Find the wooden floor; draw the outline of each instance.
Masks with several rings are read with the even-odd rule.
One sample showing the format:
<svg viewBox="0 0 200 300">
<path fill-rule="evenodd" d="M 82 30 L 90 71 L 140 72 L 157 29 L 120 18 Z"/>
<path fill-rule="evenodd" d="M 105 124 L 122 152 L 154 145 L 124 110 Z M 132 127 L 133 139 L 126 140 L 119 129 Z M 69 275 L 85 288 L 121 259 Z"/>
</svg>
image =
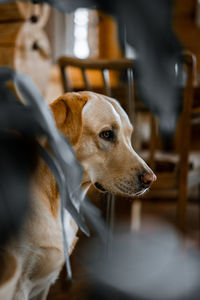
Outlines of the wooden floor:
<svg viewBox="0 0 200 300">
<path fill-rule="evenodd" d="M 61 300 L 68 299 L 79 300 L 98 299 L 125 299 L 125 297 L 119 295 L 115 297 L 97 296 L 95 291 L 98 290 L 98 295 L 101 295 L 102 289 L 96 288 L 96 285 L 93 281 L 92 271 L 92 261 L 86 262 L 84 254 L 85 250 L 92 239 L 88 238 L 81 234 L 79 234 L 79 240 L 73 253 L 71 259 L 74 282 L 70 284 L 66 279 L 66 272 L 64 267 L 56 283 L 51 287 L 48 300 Z M 175 226 L 176 222 L 176 206 L 174 201 L 145 200 L 142 205 L 141 212 L 141 226 L 140 231 L 150 224 L 157 228 L 164 223 L 168 224 L 171 226 Z M 197 200 L 197 202 L 191 202 L 188 208 L 188 232 L 184 238 L 185 244 L 189 247 L 199 247 L 200 243 L 200 231 L 199 233 L 200 225 L 200 207 Z M 116 201 L 116 213 L 115 226 L 123 226 L 124 230 L 130 231 L 131 215 L 131 210 L 132 202 L 126 198 L 122 200 L 118 199 Z"/>
</svg>

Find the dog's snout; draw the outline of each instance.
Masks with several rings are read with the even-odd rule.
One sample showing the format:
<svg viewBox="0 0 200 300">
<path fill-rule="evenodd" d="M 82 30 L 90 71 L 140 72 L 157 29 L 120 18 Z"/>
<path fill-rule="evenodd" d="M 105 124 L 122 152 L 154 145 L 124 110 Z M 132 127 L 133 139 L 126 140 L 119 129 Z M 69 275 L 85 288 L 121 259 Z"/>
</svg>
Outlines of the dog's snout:
<svg viewBox="0 0 200 300">
<path fill-rule="evenodd" d="M 157 179 L 156 175 L 152 172 L 143 172 L 143 173 L 139 175 L 139 179 L 140 179 L 142 185 L 146 188 L 147 188 Z"/>
</svg>

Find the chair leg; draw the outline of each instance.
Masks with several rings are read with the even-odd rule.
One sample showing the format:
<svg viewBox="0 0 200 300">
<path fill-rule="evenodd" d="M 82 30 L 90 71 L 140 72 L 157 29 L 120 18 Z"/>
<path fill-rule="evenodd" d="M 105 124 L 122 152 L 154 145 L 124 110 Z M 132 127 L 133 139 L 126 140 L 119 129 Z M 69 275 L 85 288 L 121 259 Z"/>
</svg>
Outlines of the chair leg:
<svg viewBox="0 0 200 300">
<path fill-rule="evenodd" d="M 151 130 L 150 135 L 150 147 L 149 152 L 150 150 L 149 162 L 148 162 L 151 169 L 154 170 L 155 170 L 155 160 L 156 144 L 156 139 L 157 135 L 156 130 L 157 130 L 156 126 L 157 126 L 155 117 L 151 114 L 150 117 L 150 126 Z"/>
<path fill-rule="evenodd" d="M 115 196 L 111 194 L 108 193 L 106 196 L 106 222 L 108 227 L 106 241 L 106 254 L 109 255 L 111 254 L 112 244 L 112 236 L 114 231 L 115 215 Z"/>
<path fill-rule="evenodd" d="M 132 204 L 131 209 L 131 231 L 135 231 L 138 232 L 140 230 L 141 226 L 141 215 L 142 201 L 138 199 L 135 199 Z"/>
<path fill-rule="evenodd" d="M 177 224 L 179 229 L 184 233 L 186 233 L 187 227 L 187 199 L 187 186 L 183 185 L 185 184 L 180 184 L 182 185 L 179 188 L 178 198 L 177 209 Z"/>
<path fill-rule="evenodd" d="M 198 215 L 199 221 L 198 219 L 199 224 L 198 222 L 199 229 L 198 227 L 199 235 L 199 246 L 200 244 L 200 183 L 198 186 Z"/>
</svg>

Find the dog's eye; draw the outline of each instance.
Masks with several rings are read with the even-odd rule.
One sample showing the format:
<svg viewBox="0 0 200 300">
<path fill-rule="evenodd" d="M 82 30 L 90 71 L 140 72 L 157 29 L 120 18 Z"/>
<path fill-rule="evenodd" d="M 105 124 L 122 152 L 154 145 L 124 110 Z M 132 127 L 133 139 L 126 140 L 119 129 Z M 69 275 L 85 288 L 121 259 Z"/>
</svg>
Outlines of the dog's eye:
<svg viewBox="0 0 200 300">
<path fill-rule="evenodd" d="M 114 141 L 115 137 L 114 132 L 113 130 L 107 130 L 100 132 L 99 137 L 107 141 L 112 141 L 110 142 Z"/>
</svg>

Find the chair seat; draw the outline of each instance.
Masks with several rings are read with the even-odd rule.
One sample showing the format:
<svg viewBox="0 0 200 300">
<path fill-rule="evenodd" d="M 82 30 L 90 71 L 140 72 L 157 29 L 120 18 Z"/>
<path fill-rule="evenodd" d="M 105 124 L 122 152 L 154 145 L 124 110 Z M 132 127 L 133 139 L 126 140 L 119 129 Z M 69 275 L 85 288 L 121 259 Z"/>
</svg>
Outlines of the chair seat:
<svg viewBox="0 0 200 300">
<path fill-rule="evenodd" d="M 177 153 L 168 153 L 161 151 L 156 151 L 155 156 L 155 173 L 157 177 L 157 181 L 152 185 L 150 192 L 145 195 L 145 198 L 154 197 L 167 197 L 171 196 L 175 197 L 178 192 L 178 177 L 179 157 Z M 189 164 L 188 183 L 188 187 L 190 187 L 200 183 L 200 152 L 191 152 L 189 158 Z M 149 151 L 144 151 L 140 153 L 142 158 L 148 161 Z"/>
<path fill-rule="evenodd" d="M 189 161 L 191 165 L 191 169 L 195 169 L 200 168 L 200 152 L 194 151 L 196 152 L 191 152 L 189 156 Z"/>
<path fill-rule="evenodd" d="M 162 151 L 156 151 L 155 154 L 155 160 L 157 163 L 158 164 L 163 164 L 163 167 L 166 163 L 170 169 L 170 164 L 173 165 L 177 165 L 179 161 L 179 155 L 176 153 L 169 153 Z M 189 155 L 189 161 L 190 169 L 200 168 L 200 152 L 198 151 L 191 151 Z M 145 161 L 148 161 L 149 153 L 149 151 L 142 151 L 141 150 L 140 155 Z M 165 168 L 164 172 L 166 170 Z M 172 169 L 172 166 L 171 167 Z"/>
</svg>

